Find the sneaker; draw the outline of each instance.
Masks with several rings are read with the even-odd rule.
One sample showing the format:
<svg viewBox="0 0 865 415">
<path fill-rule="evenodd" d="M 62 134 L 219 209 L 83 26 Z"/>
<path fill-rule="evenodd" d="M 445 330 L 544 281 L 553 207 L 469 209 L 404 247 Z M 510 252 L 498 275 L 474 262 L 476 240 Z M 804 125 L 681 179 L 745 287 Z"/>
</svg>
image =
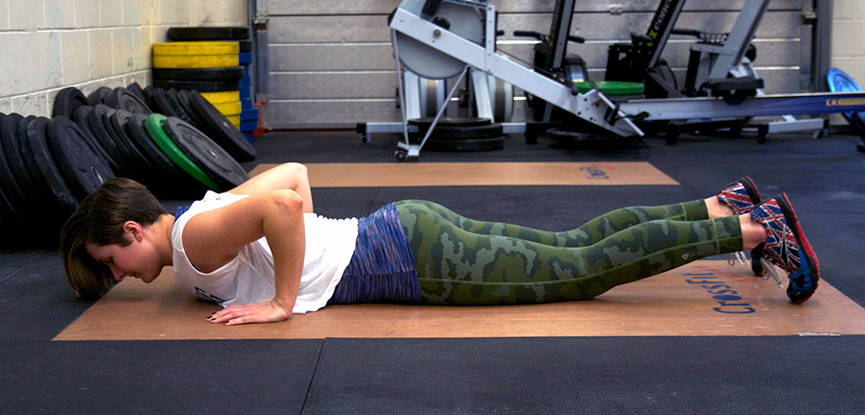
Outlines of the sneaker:
<svg viewBox="0 0 865 415">
<path fill-rule="evenodd" d="M 819 265 L 817 257 L 805 236 L 803 231 L 786 195 L 781 194 L 754 207 L 751 212 L 751 217 L 765 226 L 768 232 L 768 237 L 762 252 L 764 259 L 780 268 L 786 272 L 790 281 L 786 291 L 791 301 L 795 303 L 802 303 L 809 299 L 817 288 L 819 277 Z"/>
<path fill-rule="evenodd" d="M 737 181 L 729 184 L 723 189 L 717 193 L 718 199 L 732 209 L 735 215 L 740 215 L 750 212 L 753 207 L 762 201 L 759 193 L 754 183 L 750 177 L 744 176 Z"/>
<path fill-rule="evenodd" d="M 732 209 L 735 215 L 739 215 L 750 212 L 753 207 L 762 201 L 760 194 L 751 178 L 746 175 L 737 181 L 729 184 L 723 189 L 717 193 L 718 199 Z M 762 244 L 751 251 L 751 267 L 754 275 L 759 276 L 764 275 L 764 268 L 759 260 L 762 256 Z M 744 254 L 738 252 L 728 257 L 728 261 L 732 266 L 736 261 L 744 263 L 745 259 Z"/>
</svg>

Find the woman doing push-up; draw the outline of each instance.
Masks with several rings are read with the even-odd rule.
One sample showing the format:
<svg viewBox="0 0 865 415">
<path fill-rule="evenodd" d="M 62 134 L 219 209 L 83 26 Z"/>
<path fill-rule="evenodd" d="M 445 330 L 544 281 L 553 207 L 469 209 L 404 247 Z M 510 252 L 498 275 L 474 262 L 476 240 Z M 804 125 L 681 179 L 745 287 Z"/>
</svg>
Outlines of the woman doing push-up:
<svg viewBox="0 0 865 415">
<path fill-rule="evenodd" d="M 763 201 L 750 178 L 741 178 L 709 198 L 662 206 L 621 208 L 601 216 L 571 231 L 547 232 L 514 225 L 470 220 L 432 202 L 413 200 L 390 203 L 366 218 L 334 220 L 315 215 L 306 167 L 290 162 L 263 173 L 225 193 L 206 192 L 205 197 L 171 216 L 144 186 L 128 179 L 111 179 L 86 198 L 62 229 L 61 248 L 67 281 L 81 297 L 96 298 L 127 276 L 151 283 L 167 265 L 173 267 L 176 281 L 185 291 L 225 307 L 207 320 L 228 325 L 286 320 L 293 313 L 314 312 L 329 303 L 390 302 L 453 305 L 519 304 L 591 299 L 618 285 L 640 280 L 712 255 L 759 249 L 765 259 L 789 274 L 788 297 L 797 304 L 806 301 L 815 291 L 819 278 L 818 261 L 785 194 Z"/>
</svg>

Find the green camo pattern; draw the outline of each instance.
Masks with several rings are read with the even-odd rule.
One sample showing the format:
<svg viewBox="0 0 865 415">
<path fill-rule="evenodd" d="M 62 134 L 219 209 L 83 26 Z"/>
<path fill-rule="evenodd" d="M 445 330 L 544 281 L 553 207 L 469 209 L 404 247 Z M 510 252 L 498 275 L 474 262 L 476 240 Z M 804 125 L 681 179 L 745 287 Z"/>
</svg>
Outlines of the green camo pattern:
<svg viewBox="0 0 865 415">
<path fill-rule="evenodd" d="M 458 305 L 522 304 L 591 299 L 618 285 L 628 283 L 676 268 L 699 258 L 743 250 L 738 216 L 710 220 L 703 200 L 664 206 L 623 208 L 607 213 L 573 230 L 564 232 L 548 232 L 515 225 L 472 220 L 461 216 L 438 204 L 418 200 L 396 201 L 396 208 L 413 252 L 420 281 L 423 304 Z"/>
</svg>

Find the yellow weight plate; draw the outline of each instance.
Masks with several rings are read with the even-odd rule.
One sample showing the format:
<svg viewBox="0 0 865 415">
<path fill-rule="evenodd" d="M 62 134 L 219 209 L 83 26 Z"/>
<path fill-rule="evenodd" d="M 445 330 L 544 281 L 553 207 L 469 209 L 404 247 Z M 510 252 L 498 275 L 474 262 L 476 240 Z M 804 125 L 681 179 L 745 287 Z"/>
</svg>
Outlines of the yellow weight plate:
<svg viewBox="0 0 865 415">
<path fill-rule="evenodd" d="M 219 104 L 240 101 L 239 91 L 222 91 L 218 92 L 199 92 L 209 103 L 214 104 Z"/>
<path fill-rule="evenodd" d="M 153 64 L 154 68 L 167 69 L 173 69 L 184 68 L 189 69 L 210 68 L 231 67 L 239 65 L 239 57 L 237 53 L 233 55 L 209 55 L 187 56 L 153 56 Z"/>
<path fill-rule="evenodd" d="M 178 42 L 158 43 L 153 45 L 153 56 L 190 56 L 213 55 L 224 55 L 239 54 L 239 43 L 226 41 L 206 41 L 202 42 Z"/>
<path fill-rule="evenodd" d="M 239 129 L 240 125 L 240 116 L 238 115 L 229 115 L 231 116 L 226 116 L 230 123 L 235 126 L 235 128 Z"/>
<path fill-rule="evenodd" d="M 242 111 L 242 106 L 240 100 L 235 102 L 224 103 L 218 104 L 213 104 L 218 111 L 224 115 L 228 116 L 235 115 L 239 115 Z"/>
</svg>

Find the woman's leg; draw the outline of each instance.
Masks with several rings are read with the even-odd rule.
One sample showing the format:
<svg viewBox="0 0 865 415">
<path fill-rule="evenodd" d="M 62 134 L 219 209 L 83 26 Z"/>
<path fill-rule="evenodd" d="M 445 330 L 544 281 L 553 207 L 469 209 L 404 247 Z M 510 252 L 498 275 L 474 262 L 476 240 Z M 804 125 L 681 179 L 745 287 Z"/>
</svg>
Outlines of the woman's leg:
<svg viewBox="0 0 865 415">
<path fill-rule="evenodd" d="M 710 212 L 707 208 L 707 199 L 711 208 L 712 198 L 662 206 L 642 207 L 629 207 L 614 210 L 598 217 L 573 230 L 560 232 L 550 232 L 504 223 L 481 221 L 466 218 L 436 203 L 416 200 L 398 202 L 397 205 L 410 204 L 423 207 L 435 213 L 441 218 L 451 223 L 458 228 L 474 234 L 497 236 L 507 236 L 546 245 L 562 247 L 582 247 L 594 244 L 615 233 L 641 223 L 661 219 L 692 221 L 709 219 Z M 412 223 L 403 223 L 407 229 L 412 227 Z"/>
<path fill-rule="evenodd" d="M 472 233 L 455 224 L 426 202 L 405 201 L 397 203 L 396 207 L 414 255 L 421 286 L 423 302 L 431 304 L 512 304 L 591 299 L 615 286 L 645 278 L 680 266 L 703 257 L 742 250 L 743 241 L 739 216 L 733 216 L 717 219 L 689 221 L 679 220 L 655 220 L 637 224 L 615 232 L 591 245 L 583 247 L 560 247 L 517 237 Z M 510 225 L 509 229 L 519 235 L 535 232 Z"/>
</svg>

